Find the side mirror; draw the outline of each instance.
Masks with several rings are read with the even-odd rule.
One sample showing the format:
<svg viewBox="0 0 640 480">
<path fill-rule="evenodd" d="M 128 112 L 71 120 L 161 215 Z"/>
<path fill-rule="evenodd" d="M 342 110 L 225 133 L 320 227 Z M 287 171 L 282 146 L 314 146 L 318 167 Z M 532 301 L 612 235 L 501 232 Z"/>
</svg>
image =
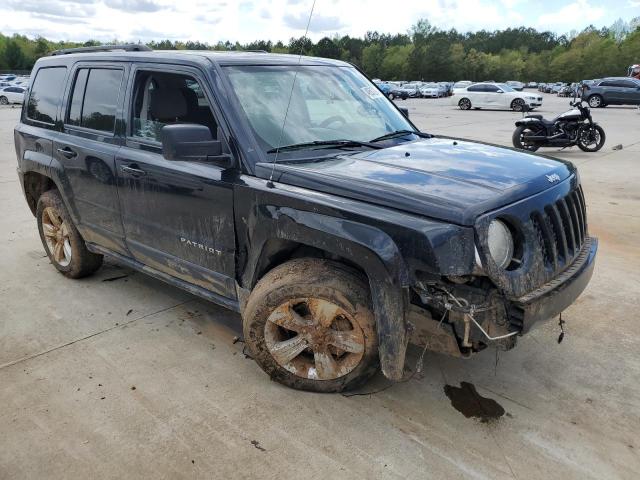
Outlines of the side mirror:
<svg viewBox="0 0 640 480">
<path fill-rule="evenodd" d="M 409 112 L 408 108 L 404 107 L 398 107 L 398 108 L 401 112 L 406 118 L 409 118 Z"/>
<path fill-rule="evenodd" d="M 503 90 L 500 89 L 496 91 L 496 93 L 500 93 L 500 94 L 504 93 Z"/>
<path fill-rule="evenodd" d="M 173 124 L 164 126 L 161 131 L 162 144 L 164 157 L 168 160 L 175 161 L 209 161 L 226 168 L 232 167 L 233 163 L 231 155 L 224 153 L 221 140 L 213 140 L 211 132 L 207 126 L 196 124 Z"/>
</svg>

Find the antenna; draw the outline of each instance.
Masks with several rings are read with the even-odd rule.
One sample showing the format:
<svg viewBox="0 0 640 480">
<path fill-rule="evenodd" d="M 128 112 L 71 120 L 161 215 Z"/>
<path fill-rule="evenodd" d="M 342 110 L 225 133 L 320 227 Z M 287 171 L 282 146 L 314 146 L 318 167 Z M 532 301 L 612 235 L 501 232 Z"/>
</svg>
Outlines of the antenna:
<svg viewBox="0 0 640 480">
<path fill-rule="evenodd" d="M 293 94 L 298 73 L 298 69 L 296 69 L 293 80 L 291 89 L 286 108 L 282 126 L 277 144 L 276 150 L 269 179 L 267 183 L 267 188 L 274 188 L 273 177 L 281 145 L 282 138 Z M 307 38 L 309 28 L 315 6 L 316 0 L 313 0 L 311 9 L 302 42 L 301 43 L 299 56 L 297 65 L 299 66 L 302 57 L 304 46 L 304 42 Z"/>
</svg>

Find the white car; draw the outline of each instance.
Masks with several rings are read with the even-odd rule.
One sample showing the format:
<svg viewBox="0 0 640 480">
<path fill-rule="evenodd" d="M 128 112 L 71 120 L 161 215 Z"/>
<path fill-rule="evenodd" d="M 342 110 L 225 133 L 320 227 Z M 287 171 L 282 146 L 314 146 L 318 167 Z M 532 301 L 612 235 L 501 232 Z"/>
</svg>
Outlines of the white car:
<svg viewBox="0 0 640 480">
<path fill-rule="evenodd" d="M 541 106 L 543 98 L 541 96 L 527 92 L 520 92 L 513 89 L 506 84 L 486 83 L 477 83 L 463 89 L 455 90 L 452 97 L 452 103 L 463 110 L 468 110 L 472 108 L 509 109 L 516 111 L 522 111 L 525 104 L 531 109 Z"/>
<path fill-rule="evenodd" d="M 26 89 L 18 86 L 8 86 L 0 89 L 0 105 L 6 105 L 16 103 L 23 104 Z"/>
<path fill-rule="evenodd" d="M 422 97 L 431 98 L 438 98 L 442 96 L 442 92 L 440 86 L 434 83 L 424 83 L 420 88 L 420 92 Z"/>
</svg>

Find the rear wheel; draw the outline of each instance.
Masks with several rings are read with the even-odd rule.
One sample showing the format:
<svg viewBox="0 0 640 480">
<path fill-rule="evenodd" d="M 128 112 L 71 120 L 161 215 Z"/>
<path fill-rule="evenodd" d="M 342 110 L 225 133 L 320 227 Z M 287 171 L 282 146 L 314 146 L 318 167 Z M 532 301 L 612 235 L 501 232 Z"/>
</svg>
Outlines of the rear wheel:
<svg viewBox="0 0 640 480">
<path fill-rule="evenodd" d="M 320 259 L 304 258 L 290 261 L 272 270 L 263 277 L 252 291 L 243 314 L 243 330 L 246 343 L 260 367 L 274 380 L 293 388 L 321 392 L 335 392 L 354 387 L 365 381 L 376 372 L 378 364 L 378 345 L 374 317 L 370 304 L 369 287 L 362 276 L 344 265 Z"/>
<path fill-rule="evenodd" d="M 467 98 L 462 98 L 458 103 L 459 108 L 462 110 L 470 110 L 472 105 L 471 106 L 471 101 Z"/>
<path fill-rule="evenodd" d="M 539 146 L 533 144 L 529 144 L 525 141 L 527 136 L 535 135 L 537 132 L 530 127 L 526 126 L 517 127 L 512 136 L 512 143 L 515 148 L 533 152 L 537 151 L 539 148 Z"/>
<path fill-rule="evenodd" d="M 597 95 L 593 95 L 588 99 L 588 103 L 591 108 L 599 108 L 603 106 L 603 98 L 599 95 L 595 94 Z"/>
<path fill-rule="evenodd" d="M 580 149 L 586 152 L 597 152 L 602 148 L 605 142 L 606 138 L 604 130 L 598 125 L 584 125 L 578 133 L 578 139 L 577 144 Z"/>
<path fill-rule="evenodd" d="M 395 98 L 394 94 L 393 93 L 389 93 L 388 96 L 388 97 L 390 100 L 394 100 Z"/>
<path fill-rule="evenodd" d="M 8 102 L 8 98 L 5 96 L 0 96 L 0 104 L 2 105 L 6 105 L 10 102 Z"/>
<path fill-rule="evenodd" d="M 42 243 L 49 258 L 54 267 L 64 275 L 70 278 L 79 278 L 87 276 L 95 272 L 102 265 L 103 259 L 102 255 L 94 254 L 87 249 L 84 241 L 74 224 L 57 190 L 49 190 L 41 195 L 38 201 L 36 213 L 39 231 Z"/>
</svg>

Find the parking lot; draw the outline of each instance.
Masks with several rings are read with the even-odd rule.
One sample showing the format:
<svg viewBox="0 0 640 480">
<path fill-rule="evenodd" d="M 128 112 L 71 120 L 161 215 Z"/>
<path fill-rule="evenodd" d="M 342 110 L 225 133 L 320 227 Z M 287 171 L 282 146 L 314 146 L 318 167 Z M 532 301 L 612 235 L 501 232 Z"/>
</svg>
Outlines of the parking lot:
<svg viewBox="0 0 640 480">
<path fill-rule="evenodd" d="M 378 393 L 353 396 L 308 393 L 291 390 L 271 381 L 243 351 L 239 316 L 153 279 L 109 262 L 94 276 L 80 281 L 67 280 L 49 264 L 16 176 L 12 129 L 19 117 L 19 108 L 0 107 L 0 267 L 0 479 L 37 478 L 342 478 L 633 479 L 640 470 L 640 329 L 640 110 L 630 107 L 608 107 L 592 113 L 608 134 L 603 151 L 591 155 L 576 149 L 543 149 L 539 152 L 575 162 L 579 167 L 587 203 L 590 232 L 601 240 L 596 272 L 586 292 L 564 313 L 566 336 L 560 345 L 557 321 L 538 326 L 510 352 L 485 351 L 468 361 L 427 353 L 423 372 Z M 417 99 L 397 102 L 409 108 L 411 120 L 424 131 L 510 146 L 514 123 L 521 114 L 508 111 L 460 111 L 447 99 Z M 500 419 L 485 422 L 464 416 L 451 405 L 444 386 L 460 387 L 461 382 L 470 382 L 481 396 L 494 400 L 507 412 Z M 544 95 L 544 106 L 536 111 L 550 118 L 568 109 L 569 99 Z M 389 383 L 379 374 L 361 392 L 380 391 Z M 411 351 L 408 365 L 413 369 L 419 352 Z"/>
</svg>

